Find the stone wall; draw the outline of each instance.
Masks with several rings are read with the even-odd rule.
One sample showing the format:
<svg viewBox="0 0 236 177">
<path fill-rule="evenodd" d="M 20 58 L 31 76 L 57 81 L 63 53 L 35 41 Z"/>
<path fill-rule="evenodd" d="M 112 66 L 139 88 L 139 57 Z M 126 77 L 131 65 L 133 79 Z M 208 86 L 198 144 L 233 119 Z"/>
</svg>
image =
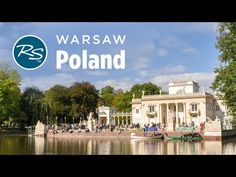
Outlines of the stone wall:
<svg viewBox="0 0 236 177">
<path fill-rule="evenodd" d="M 221 123 L 219 119 L 217 119 L 213 121 L 212 120 L 208 118 L 208 122 L 205 123 L 204 137 L 222 137 L 222 130 Z"/>
</svg>

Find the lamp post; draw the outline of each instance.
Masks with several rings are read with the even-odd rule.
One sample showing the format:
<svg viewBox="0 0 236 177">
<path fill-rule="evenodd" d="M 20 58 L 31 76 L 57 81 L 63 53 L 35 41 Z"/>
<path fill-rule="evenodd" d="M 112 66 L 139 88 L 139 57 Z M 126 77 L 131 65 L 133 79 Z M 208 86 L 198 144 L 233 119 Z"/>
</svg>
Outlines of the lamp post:
<svg viewBox="0 0 236 177">
<path fill-rule="evenodd" d="M 73 118 L 73 125 L 74 123 L 74 116 Z"/>
<path fill-rule="evenodd" d="M 66 116 L 65 118 L 65 125 L 66 123 Z"/>
<path fill-rule="evenodd" d="M 46 116 L 47 122 L 47 126 L 48 124 L 48 116 Z"/>
</svg>

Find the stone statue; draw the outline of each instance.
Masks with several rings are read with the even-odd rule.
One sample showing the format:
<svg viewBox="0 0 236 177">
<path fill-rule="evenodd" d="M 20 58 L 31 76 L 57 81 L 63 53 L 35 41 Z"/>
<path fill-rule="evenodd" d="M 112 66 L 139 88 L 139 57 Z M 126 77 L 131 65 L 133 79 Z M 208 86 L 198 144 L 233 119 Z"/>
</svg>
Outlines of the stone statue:
<svg viewBox="0 0 236 177">
<path fill-rule="evenodd" d="M 145 94 L 145 91 L 143 89 L 142 92 L 142 98 Z"/>
<path fill-rule="evenodd" d="M 217 117 L 216 118 L 213 122 L 209 117 L 206 118 L 211 120 L 205 123 L 205 131 L 209 131 L 207 132 L 212 131 L 216 131 L 214 132 L 221 131 L 222 130 L 221 123 L 220 119 Z"/>
<path fill-rule="evenodd" d="M 135 93 L 133 93 L 133 99 L 135 99 Z"/>
<path fill-rule="evenodd" d="M 38 136 L 43 136 L 47 134 L 47 126 L 45 126 L 42 122 L 38 121 L 35 127 L 35 134 L 33 135 Z"/>
<path fill-rule="evenodd" d="M 162 95 L 162 89 L 160 89 L 160 95 Z"/>
<path fill-rule="evenodd" d="M 87 128 L 90 130 L 88 131 L 93 131 L 94 123 L 93 119 L 92 121 L 93 117 L 93 113 L 91 111 L 90 113 L 87 119 L 88 119 L 87 124 Z"/>
<path fill-rule="evenodd" d="M 208 117 L 207 118 L 207 122 L 212 123 L 212 119 Z"/>
</svg>

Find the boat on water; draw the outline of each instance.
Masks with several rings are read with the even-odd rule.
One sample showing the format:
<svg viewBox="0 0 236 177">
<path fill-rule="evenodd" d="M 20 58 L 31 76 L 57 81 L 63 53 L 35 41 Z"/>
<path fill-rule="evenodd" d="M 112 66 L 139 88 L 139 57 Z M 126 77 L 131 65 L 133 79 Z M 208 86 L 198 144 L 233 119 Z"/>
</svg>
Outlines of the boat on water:
<svg viewBox="0 0 236 177">
<path fill-rule="evenodd" d="M 189 137 L 170 137 L 167 139 L 173 140 L 177 140 L 190 141 L 200 141 L 204 139 L 201 137 L 193 137 L 195 138 Z"/>
<path fill-rule="evenodd" d="M 164 135 L 162 134 L 158 134 L 154 136 L 138 136 L 134 134 L 136 133 L 131 133 L 131 139 L 144 140 L 158 139 L 162 139 L 163 140 L 164 139 Z"/>
<path fill-rule="evenodd" d="M 196 133 L 187 133 L 189 134 L 185 134 L 182 136 L 171 136 L 167 138 L 171 140 L 175 140 L 190 141 L 199 141 L 203 140 L 203 138 L 200 134 Z"/>
</svg>

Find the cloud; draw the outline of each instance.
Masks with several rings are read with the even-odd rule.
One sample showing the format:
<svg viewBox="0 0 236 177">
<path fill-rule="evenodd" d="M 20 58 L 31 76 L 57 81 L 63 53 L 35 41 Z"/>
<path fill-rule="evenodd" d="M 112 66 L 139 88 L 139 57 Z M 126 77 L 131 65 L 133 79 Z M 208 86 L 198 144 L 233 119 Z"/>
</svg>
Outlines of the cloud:
<svg viewBox="0 0 236 177">
<path fill-rule="evenodd" d="M 186 66 L 182 65 L 177 65 L 175 66 L 165 66 L 152 70 L 148 69 L 150 70 L 139 70 L 137 71 L 140 76 L 143 77 L 153 77 L 157 75 L 166 75 L 177 74 L 182 73 L 186 71 Z"/>
<path fill-rule="evenodd" d="M 186 70 L 186 66 L 182 65 L 177 65 L 175 66 L 165 66 L 158 69 L 157 74 L 157 75 L 162 74 L 162 75 L 165 74 L 176 74 L 184 72 Z"/>
<path fill-rule="evenodd" d="M 187 47 L 182 50 L 183 53 L 192 54 L 197 54 L 200 52 L 198 50 L 192 47 Z"/>
<path fill-rule="evenodd" d="M 137 71 L 138 70 L 148 68 L 151 62 L 149 61 L 154 58 L 156 51 L 156 47 L 154 42 L 153 41 L 151 42 L 144 42 L 137 44 L 135 43 L 131 45 L 131 43 L 127 49 L 128 53 L 127 51 L 128 55 L 128 56 L 126 57 L 131 59 L 131 63 L 132 67 L 133 68 Z"/>
<path fill-rule="evenodd" d="M 150 62 L 150 58 L 145 57 L 141 57 L 137 59 L 135 63 L 134 68 L 136 70 L 144 69 L 148 68 Z"/>
<path fill-rule="evenodd" d="M 99 81 L 95 82 L 95 85 L 97 89 L 100 89 L 108 85 L 114 87 L 116 90 L 119 89 L 125 90 L 129 90 L 132 86 L 134 84 L 132 79 L 131 78 L 127 78 L 127 77 L 125 78 L 118 79 L 114 79 Z"/>
<path fill-rule="evenodd" d="M 1 36 L 0 37 L 0 48 L 2 49 L 6 49 L 10 48 L 11 44 L 10 40 L 8 38 Z"/>
<path fill-rule="evenodd" d="M 0 47 L 0 63 L 4 63 L 10 65 L 8 66 L 16 67 L 16 64 L 13 59 L 12 55 L 11 50 L 5 49 L 1 49 Z"/>
<path fill-rule="evenodd" d="M 179 51 L 182 51 L 183 53 L 192 54 L 197 54 L 200 52 L 197 49 L 189 45 L 188 43 L 177 37 L 172 35 L 173 36 L 162 36 L 157 42 L 159 47 L 161 48 L 156 49 L 157 53 L 158 56 L 163 57 L 168 55 L 169 54 L 169 50 L 176 49 Z"/>
<path fill-rule="evenodd" d="M 214 73 L 208 72 L 210 73 L 204 72 L 198 72 L 196 73 L 185 73 L 173 75 L 164 75 L 156 76 L 150 80 L 152 82 L 160 86 L 165 90 L 169 89 L 168 88 L 168 84 L 172 79 L 181 81 L 185 81 L 189 79 L 191 77 L 192 80 L 194 80 L 199 83 L 200 87 L 204 87 L 206 91 L 211 91 L 209 87 L 210 87 L 212 82 L 214 81 L 215 75 Z"/>
<path fill-rule="evenodd" d="M 27 77 L 22 80 L 21 89 L 23 90 L 28 87 L 36 87 L 44 91 L 57 84 L 63 85 L 67 86 L 67 87 L 72 85 L 73 83 L 79 81 L 73 75 L 62 73 L 58 73 L 56 74 L 47 76 L 41 77 L 43 76 L 33 77 Z M 132 87 L 135 82 L 140 82 L 139 78 L 134 81 L 134 80 L 130 78 L 126 77 L 119 79 L 114 79 L 102 80 L 95 82 L 91 83 L 95 85 L 97 89 L 100 89 L 108 85 L 112 86 L 113 87 L 117 90 L 117 89 L 128 90 Z"/>
<path fill-rule="evenodd" d="M 46 90 L 53 86 L 57 84 L 66 85 L 64 86 L 69 86 L 73 84 L 76 80 L 75 76 L 68 74 L 62 73 L 58 73 L 56 74 L 47 76 L 43 76 L 29 77 L 24 78 L 22 81 L 21 89 L 23 90 L 24 89 L 27 87 L 33 87 L 33 86 L 37 87 L 42 90 Z"/>
<path fill-rule="evenodd" d="M 217 28 L 218 24 L 219 23 L 213 22 L 208 23 L 210 22 L 198 22 L 193 23 L 188 23 L 182 24 L 182 22 L 178 28 L 178 26 L 177 24 L 176 31 L 177 31 L 185 33 L 200 33 L 205 34 L 212 33 L 216 33 Z M 182 25 L 184 25 L 184 29 L 183 27 Z"/>
<path fill-rule="evenodd" d="M 168 52 L 166 48 L 161 48 L 157 49 L 157 52 L 158 56 L 163 57 L 168 55 Z"/>
<path fill-rule="evenodd" d="M 104 71 L 96 70 L 88 70 L 86 73 L 90 75 L 97 76 L 103 76 L 108 75 L 108 72 Z"/>
<path fill-rule="evenodd" d="M 141 78 L 147 77 L 153 74 L 153 70 L 139 70 L 136 72 L 140 75 L 139 76 L 143 77 Z"/>
<path fill-rule="evenodd" d="M 152 41 L 148 42 L 145 43 L 139 44 L 140 46 L 139 45 L 139 50 L 134 50 L 134 52 L 138 53 L 140 55 L 148 55 L 154 51 L 155 51 L 156 47 L 155 43 Z"/>
<path fill-rule="evenodd" d="M 158 42 L 159 46 L 172 47 L 177 47 L 181 45 L 182 44 L 184 43 L 180 40 L 180 39 L 175 36 L 167 35 L 169 36 L 163 36 L 159 38 L 161 39 L 158 39 Z"/>
<path fill-rule="evenodd" d="M 134 81 L 137 82 L 141 82 L 141 79 L 137 78 L 135 78 Z"/>
<path fill-rule="evenodd" d="M 0 57 L 3 58 L 8 58 L 12 57 L 12 55 L 11 50 L 7 49 L 0 48 Z"/>
</svg>

